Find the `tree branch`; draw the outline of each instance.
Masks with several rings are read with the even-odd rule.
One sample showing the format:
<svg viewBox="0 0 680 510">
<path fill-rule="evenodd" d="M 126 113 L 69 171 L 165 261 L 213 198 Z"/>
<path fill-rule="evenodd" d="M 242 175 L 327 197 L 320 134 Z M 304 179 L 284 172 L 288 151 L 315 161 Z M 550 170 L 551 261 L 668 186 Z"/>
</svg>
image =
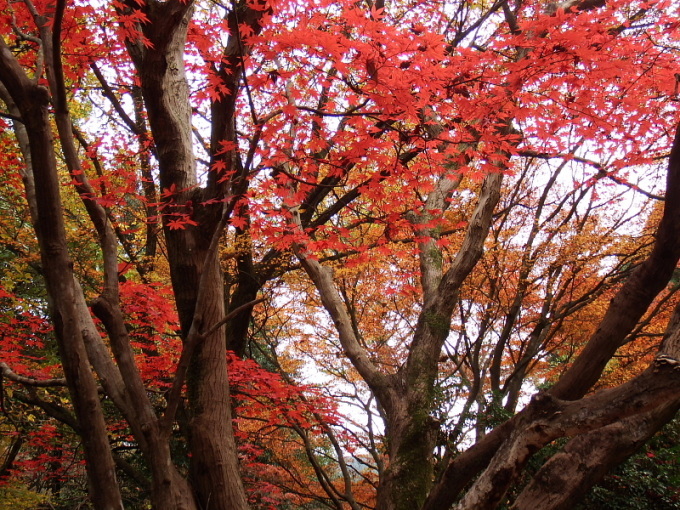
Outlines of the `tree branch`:
<svg viewBox="0 0 680 510">
<path fill-rule="evenodd" d="M 44 379 L 38 379 L 24 376 L 17 374 L 4 362 L 0 362 L 0 377 L 3 377 L 26 386 L 39 387 L 53 387 L 58 386 L 63 387 L 67 386 L 66 379 L 62 378 Z"/>
</svg>

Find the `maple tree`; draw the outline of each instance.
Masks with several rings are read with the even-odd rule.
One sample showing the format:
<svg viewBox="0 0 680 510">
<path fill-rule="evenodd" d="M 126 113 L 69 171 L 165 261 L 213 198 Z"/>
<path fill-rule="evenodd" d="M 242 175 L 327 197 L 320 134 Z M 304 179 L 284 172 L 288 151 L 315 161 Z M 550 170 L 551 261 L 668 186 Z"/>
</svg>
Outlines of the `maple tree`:
<svg viewBox="0 0 680 510">
<path fill-rule="evenodd" d="M 460 2 L 315 2 L 123 0 L 105 3 L 1 1 L 0 78 L 2 169 L 3 257 L 11 263 L 2 276 L 3 378 L 13 382 L 9 398 L 21 403 L 5 413 L 12 432 L 5 472 L 18 458 L 34 408 L 70 427 L 82 440 L 90 501 L 98 510 L 124 507 L 119 473 L 146 491 L 154 508 L 263 508 L 314 502 L 336 509 L 490 509 L 509 501 L 513 508 L 568 508 L 594 483 L 672 419 L 680 405 L 678 320 L 673 280 L 680 252 L 680 134 L 676 134 L 679 8 L 670 1 L 603 0 Z M 340 383 L 326 387 L 327 394 L 361 409 L 363 423 L 342 420 L 320 393 L 292 385 L 308 366 L 318 366 Z M 517 485 L 533 453 L 561 438 L 569 438 L 520 490 Z M 630 356 L 638 365 L 623 378 L 610 366 L 616 355 Z M 277 376 L 250 363 L 254 348 Z M 111 437 L 134 450 L 134 456 L 121 455 Z M 52 422 L 35 425 L 46 433 L 57 433 Z"/>
</svg>

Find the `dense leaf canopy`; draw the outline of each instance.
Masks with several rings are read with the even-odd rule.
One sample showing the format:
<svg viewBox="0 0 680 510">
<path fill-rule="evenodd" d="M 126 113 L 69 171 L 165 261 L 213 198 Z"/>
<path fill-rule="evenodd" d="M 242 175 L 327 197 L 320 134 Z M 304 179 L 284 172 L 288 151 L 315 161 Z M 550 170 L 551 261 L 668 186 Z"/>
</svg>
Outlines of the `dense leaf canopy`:
<svg viewBox="0 0 680 510">
<path fill-rule="evenodd" d="M 644 469 L 657 470 L 668 486 L 630 493 L 638 505 L 678 505 L 677 464 L 673 463 L 680 393 L 680 309 L 678 305 L 680 242 L 680 8 L 672 0 L 506 0 L 290 1 L 138 0 L 0 0 L 0 496 L 15 508 L 60 507 L 192 509 L 341 509 L 414 510 L 568 509 L 582 500 L 600 505 L 611 489 Z M 610 478 L 604 476 L 642 448 L 647 448 Z"/>
</svg>

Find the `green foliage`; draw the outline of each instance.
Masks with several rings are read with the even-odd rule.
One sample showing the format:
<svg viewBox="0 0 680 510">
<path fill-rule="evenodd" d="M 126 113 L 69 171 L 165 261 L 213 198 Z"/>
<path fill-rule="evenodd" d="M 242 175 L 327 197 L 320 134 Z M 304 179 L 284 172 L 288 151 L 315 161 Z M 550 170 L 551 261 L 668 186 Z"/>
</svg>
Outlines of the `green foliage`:
<svg viewBox="0 0 680 510">
<path fill-rule="evenodd" d="M 502 403 L 502 398 L 499 394 L 494 394 L 483 410 L 483 415 L 478 418 L 485 427 L 490 430 L 496 426 L 502 424 L 513 416 L 512 412 L 505 409 Z"/>
<path fill-rule="evenodd" d="M 592 489 L 578 510 L 596 509 L 601 510 L 674 510 L 680 508 L 680 418 L 676 418 L 654 437 L 642 451 L 634 455 L 608 475 L 603 481 Z"/>
</svg>

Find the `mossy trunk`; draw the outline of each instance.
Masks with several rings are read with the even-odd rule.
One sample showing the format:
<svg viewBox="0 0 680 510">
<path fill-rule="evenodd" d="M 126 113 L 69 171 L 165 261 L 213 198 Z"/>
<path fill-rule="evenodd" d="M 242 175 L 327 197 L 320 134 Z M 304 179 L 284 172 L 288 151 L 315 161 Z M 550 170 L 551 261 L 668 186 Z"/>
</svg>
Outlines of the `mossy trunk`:
<svg viewBox="0 0 680 510">
<path fill-rule="evenodd" d="M 378 487 L 377 510 L 412 510 L 419 509 L 424 502 L 432 486 L 433 478 L 433 454 L 436 436 L 436 425 L 426 412 L 417 413 L 415 417 L 407 417 L 399 423 L 391 424 L 387 432 L 388 437 L 390 462 Z"/>
</svg>

